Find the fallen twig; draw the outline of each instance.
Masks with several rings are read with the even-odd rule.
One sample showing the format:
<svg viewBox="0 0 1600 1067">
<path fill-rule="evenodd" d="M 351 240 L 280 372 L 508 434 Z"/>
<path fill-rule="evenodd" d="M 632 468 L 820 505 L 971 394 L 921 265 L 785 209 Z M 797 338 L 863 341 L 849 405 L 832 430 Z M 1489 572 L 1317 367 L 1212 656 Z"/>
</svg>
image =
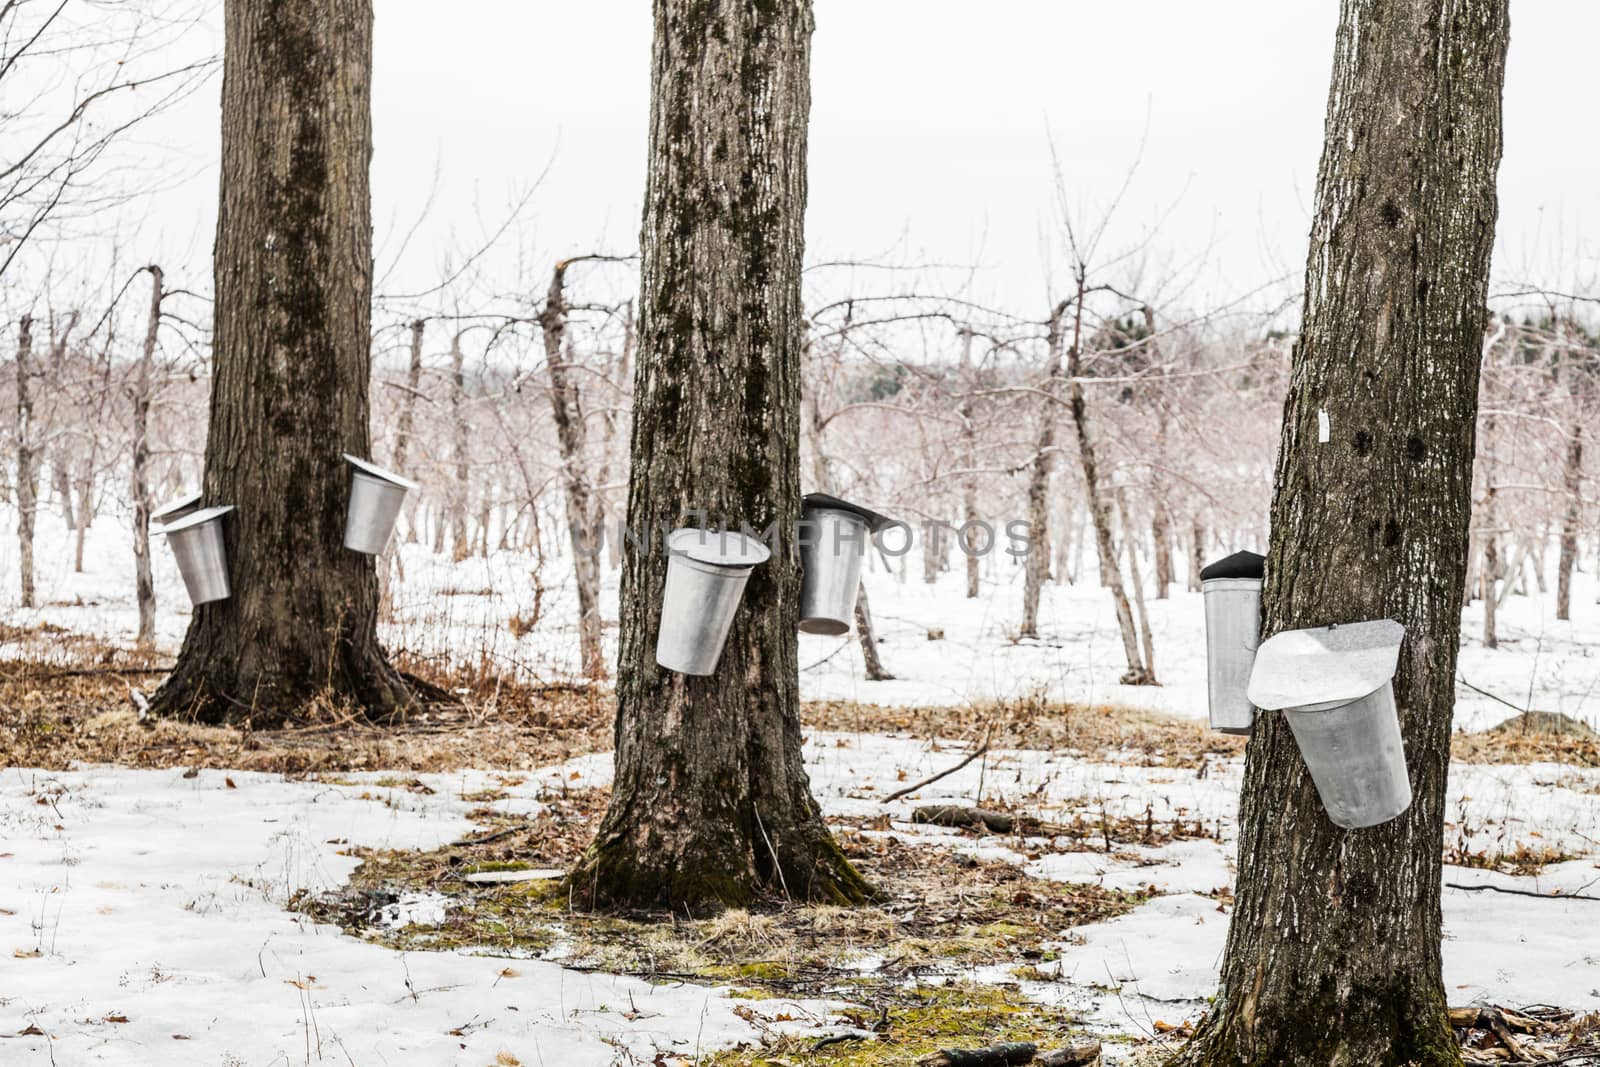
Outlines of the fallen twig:
<svg viewBox="0 0 1600 1067">
<path fill-rule="evenodd" d="M 1445 888 L 1468 892 L 1487 891 L 1553 901 L 1566 900 L 1578 900 L 1594 902 L 1600 902 L 1600 896 L 1577 893 L 1564 893 L 1558 892 L 1550 893 L 1504 887 L 1488 884 L 1468 885 L 1456 883 L 1444 883 Z"/>
<path fill-rule="evenodd" d="M 987 753 L 990 746 L 986 735 L 985 741 L 975 750 L 957 764 L 941 772 L 935 774 L 913 785 L 898 791 L 883 798 L 881 803 L 888 803 L 904 797 L 955 773 L 966 767 L 975 760 Z"/>
<path fill-rule="evenodd" d="M 450 847 L 471 847 L 499 840 L 512 835 L 532 830 L 532 824 L 522 824 L 479 837 L 469 838 L 452 842 Z"/>
</svg>

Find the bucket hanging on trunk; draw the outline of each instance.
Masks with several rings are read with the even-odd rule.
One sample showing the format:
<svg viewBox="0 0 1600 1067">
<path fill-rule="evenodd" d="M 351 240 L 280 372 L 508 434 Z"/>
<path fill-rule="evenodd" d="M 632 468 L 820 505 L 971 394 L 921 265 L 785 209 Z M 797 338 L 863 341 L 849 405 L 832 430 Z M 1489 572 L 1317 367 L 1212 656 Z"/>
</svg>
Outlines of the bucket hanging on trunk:
<svg viewBox="0 0 1600 1067">
<path fill-rule="evenodd" d="M 689 675 L 708 675 L 714 672 L 751 571 L 770 557 L 770 550 L 757 539 L 736 532 L 686 528 L 675 530 L 667 537 L 668 563 L 655 656 L 659 665 Z"/>
<path fill-rule="evenodd" d="M 1405 630 L 1401 624 L 1388 619 L 1281 632 L 1259 646 L 1248 689 L 1249 700 L 1260 710 L 1283 710 L 1330 819 L 1337 825 L 1351 830 L 1380 824 L 1398 816 L 1410 805 L 1412 797 L 1392 683 Z"/>
<path fill-rule="evenodd" d="M 1260 620 L 1260 596 L 1264 573 L 1264 556 L 1243 550 L 1211 564 L 1200 571 L 1206 631 L 1209 721 L 1212 728 L 1227 734 L 1248 735 L 1252 729 L 1255 711 L 1246 693 L 1259 640 Z"/>
<path fill-rule="evenodd" d="M 837 636 L 850 632 L 867 545 L 873 535 L 893 521 L 873 511 L 820 492 L 805 495 L 798 535 L 798 543 L 802 573 L 799 630 L 807 633 Z"/>
<path fill-rule="evenodd" d="M 416 483 L 350 454 L 342 457 L 354 467 L 347 510 L 344 544 L 349 550 L 376 556 L 383 551 L 391 538 L 407 492 L 418 487 Z"/>
<path fill-rule="evenodd" d="M 191 602 L 195 606 L 228 598 L 231 594 L 222 521 L 227 514 L 235 510 L 233 506 L 219 506 L 193 511 L 160 528 L 173 552 Z"/>
</svg>

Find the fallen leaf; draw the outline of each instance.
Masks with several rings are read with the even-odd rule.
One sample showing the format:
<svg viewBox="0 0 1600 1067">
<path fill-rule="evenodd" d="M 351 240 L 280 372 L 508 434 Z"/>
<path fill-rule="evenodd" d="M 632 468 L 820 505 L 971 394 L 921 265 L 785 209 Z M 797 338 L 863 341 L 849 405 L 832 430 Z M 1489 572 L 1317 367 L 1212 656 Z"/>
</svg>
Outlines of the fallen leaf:
<svg viewBox="0 0 1600 1067">
<path fill-rule="evenodd" d="M 35 1025 L 31 1025 L 18 1032 L 17 1036 L 46 1036 L 44 1031 L 39 1028 Z"/>
<path fill-rule="evenodd" d="M 228 789 L 236 789 L 237 787 L 235 783 L 231 777 L 225 777 L 225 787 Z"/>
<path fill-rule="evenodd" d="M 18 959 L 37 958 L 41 957 L 42 953 L 38 948 L 28 950 L 18 949 L 13 951 L 13 956 Z"/>
<path fill-rule="evenodd" d="M 103 1021 L 110 1023 L 123 1024 L 128 1023 L 129 1019 L 125 1014 L 117 1013 L 113 1013 L 105 1016 Z"/>
</svg>

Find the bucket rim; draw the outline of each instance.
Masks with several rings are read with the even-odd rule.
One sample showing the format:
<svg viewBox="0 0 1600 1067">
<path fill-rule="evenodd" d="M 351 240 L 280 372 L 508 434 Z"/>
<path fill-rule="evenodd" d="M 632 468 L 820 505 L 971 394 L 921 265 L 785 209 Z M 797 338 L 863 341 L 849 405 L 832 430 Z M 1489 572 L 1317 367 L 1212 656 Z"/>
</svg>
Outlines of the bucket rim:
<svg viewBox="0 0 1600 1067">
<path fill-rule="evenodd" d="M 1284 631 L 1271 636 L 1259 645 L 1253 663 L 1246 696 L 1254 706 L 1268 711 L 1340 706 L 1369 696 L 1390 682 L 1398 667 L 1398 655 L 1407 630 L 1401 623 L 1386 618 L 1351 623 Z"/>
<path fill-rule="evenodd" d="M 666 544 L 669 554 L 709 566 L 731 570 L 747 570 L 768 560 L 772 551 L 757 539 L 735 531 L 683 527 L 673 531 L 667 536 Z"/>
<path fill-rule="evenodd" d="M 202 500 L 202 492 L 195 491 L 170 501 L 151 513 L 149 517 L 150 521 L 157 525 L 166 525 L 165 517 L 197 508 Z"/>
<path fill-rule="evenodd" d="M 384 469 L 369 461 L 345 452 L 342 457 L 360 472 L 409 491 L 419 489 L 419 484 L 391 471 Z"/>
<path fill-rule="evenodd" d="M 162 526 L 159 531 L 165 534 L 170 534 L 194 528 L 220 518 L 236 508 L 232 505 L 222 505 L 201 509 Z"/>
<path fill-rule="evenodd" d="M 802 499 L 802 519 L 806 511 L 819 510 L 836 510 L 851 513 L 864 519 L 872 533 L 876 533 L 888 526 L 894 524 L 896 520 L 863 506 L 852 503 L 826 493 L 816 492 L 804 495 Z"/>
</svg>

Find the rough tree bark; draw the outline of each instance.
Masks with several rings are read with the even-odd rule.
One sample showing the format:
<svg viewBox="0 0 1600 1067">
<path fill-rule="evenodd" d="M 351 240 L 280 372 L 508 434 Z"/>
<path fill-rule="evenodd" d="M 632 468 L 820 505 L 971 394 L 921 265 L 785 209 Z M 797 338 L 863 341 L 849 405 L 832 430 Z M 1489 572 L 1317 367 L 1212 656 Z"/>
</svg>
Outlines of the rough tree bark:
<svg viewBox="0 0 1600 1067">
<path fill-rule="evenodd" d="M 1038 638 L 1038 613 L 1040 593 L 1048 572 L 1050 553 L 1049 518 L 1049 489 L 1054 460 L 1058 397 L 1055 390 L 1064 371 L 1064 321 L 1068 303 L 1063 301 L 1053 309 L 1046 323 L 1047 375 L 1042 387 L 1046 393 L 1040 404 L 1036 449 L 1030 473 L 1028 499 L 1029 550 L 1025 560 L 1022 619 L 1019 636 Z"/>
<path fill-rule="evenodd" d="M 150 562 L 149 531 L 152 505 L 148 474 L 149 452 L 148 418 L 151 401 L 154 356 L 158 339 L 164 280 L 163 268 L 152 264 L 147 269 L 151 276 L 151 300 L 141 355 L 130 394 L 132 417 L 131 487 L 134 509 L 133 526 L 136 596 L 138 608 L 138 646 L 147 647 L 154 642 L 156 601 Z"/>
<path fill-rule="evenodd" d="M 810 0 L 656 0 L 649 159 L 644 218 L 639 348 L 635 373 L 628 525 L 639 539 L 628 541 L 622 581 L 615 783 L 607 814 L 566 888 L 580 905 L 662 906 L 694 911 L 748 903 L 767 892 L 805 900 L 857 902 L 871 892 L 832 840 L 810 791 L 802 759 L 797 667 L 798 559 L 792 532 L 799 518 L 801 298 L 809 49 L 813 21 Z M 714 676 L 688 677 L 657 668 L 653 653 L 666 565 L 659 532 L 694 511 L 774 533 L 772 559 L 753 572 Z"/>
<path fill-rule="evenodd" d="M 215 248 L 214 368 L 203 489 L 204 503 L 237 505 L 224 524 L 233 596 L 197 608 L 174 671 L 154 698 L 154 710 L 210 721 L 280 721 L 321 693 L 380 715 L 407 704 L 411 694 L 376 642 L 378 582 L 371 558 L 343 548 L 343 533 L 350 472 L 340 454 L 369 455 L 368 398 L 372 268 L 369 183 L 372 10 L 369 0 L 226 0 L 220 205 Z"/>
<path fill-rule="evenodd" d="M 1501 140 L 1500 103 L 1508 29 L 1507 0 L 1343 0 L 1307 273 L 1303 330 L 1294 353 L 1277 470 L 1262 632 L 1389 617 L 1408 629 L 1394 683 L 1415 799 L 1404 815 L 1378 827 L 1344 832 L 1327 820 L 1283 716 L 1261 715 L 1248 747 L 1242 797 L 1237 900 L 1226 947 L 1219 995 L 1179 1062 L 1208 1065 L 1458 1065 L 1462 1060 L 1448 1023 L 1441 971 L 1440 883 L 1445 791 L 1472 480 L 1475 418 Z M 1327 413 L 1332 436 L 1318 443 L 1319 411 Z"/>
<path fill-rule="evenodd" d="M 18 323 L 18 341 L 15 364 L 16 428 L 16 493 L 18 512 L 19 567 L 21 608 L 35 608 L 35 573 L 34 544 L 38 486 L 36 465 L 37 457 L 34 446 L 32 384 L 32 316 L 24 315 Z"/>
<path fill-rule="evenodd" d="M 569 364 L 571 353 L 562 351 L 570 307 L 565 294 L 565 273 L 574 259 L 556 262 L 538 320 L 541 328 L 549 383 L 549 394 L 562 464 L 568 528 L 578 595 L 580 656 L 584 677 L 599 680 L 606 676 L 602 635 L 599 559 L 601 531 L 596 527 L 601 518 L 588 473 L 587 428 L 579 388 Z"/>
</svg>

